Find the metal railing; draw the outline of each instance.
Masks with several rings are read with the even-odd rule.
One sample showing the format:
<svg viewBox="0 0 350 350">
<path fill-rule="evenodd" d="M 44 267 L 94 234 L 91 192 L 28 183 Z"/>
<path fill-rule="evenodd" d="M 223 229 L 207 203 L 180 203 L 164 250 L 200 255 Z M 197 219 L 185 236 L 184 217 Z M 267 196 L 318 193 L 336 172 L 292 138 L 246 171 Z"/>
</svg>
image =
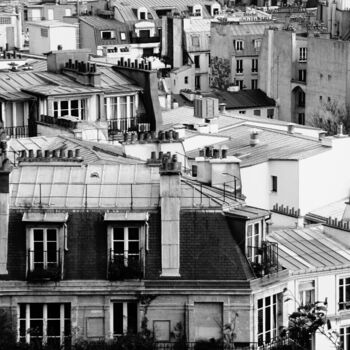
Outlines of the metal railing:
<svg viewBox="0 0 350 350">
<path fill-rule="evenodd" d="M 131 118 L 126 118 L 112 119 L 108 120 L 108 132 L 111 133 L 116 132 L 137 131 L 138 129 L 138 125 L 140 121 L 139 117 L 136 116 Z"/>
<path fill-rule="evenodd" d="M 27 258 L 28 264 L 27 280 L 32 282 L 37 281 L 59 281 L 61 278 L 61 259 L 60 250 L 56 250 L 54 259 L 50 258 L 48 251 L 44 250 L 42 253 L 42 261 L 38 261 L 37 256 L 40 252 L 33 250 L 28 250 Z"/>
<path fill-rule="evenodd" d="M 340 310 L 349 310 L 350 308 L 350 301 L 343 301 L 345 302 L 340 302 L 338 303 L 339 309 Z"/>
<path fill-rule="evenodd" d="M 131 279 L 139 279 L 143 278 L 144 274 L 143 263 L 144 258 L 141 250 L 136 254 L 126 251 L 122 254 L 117 254 L 111 249 L 109 254 L 108 275 L 108 279 L 112 281 L 118 280 Z"/>
<path fill-rule="evenodd" d="M 4 128 L 6 135 L 10 137 L 11 138 L 22 138 L 29 137 L 29 127 L 27 126 L 14 126 L 10 127 L 6 127 Z"/>
<path fill-rule="evenodd" d="M 56 125 L 63 128 L 68 129 L 76 129 L 77 127 L 78 121 L 75 121 L 63 118 L 57 118 L 52 116 L 46 115 L 40 115 L 39 119 L 38 121 L 45 124 Z"/>
</svg>

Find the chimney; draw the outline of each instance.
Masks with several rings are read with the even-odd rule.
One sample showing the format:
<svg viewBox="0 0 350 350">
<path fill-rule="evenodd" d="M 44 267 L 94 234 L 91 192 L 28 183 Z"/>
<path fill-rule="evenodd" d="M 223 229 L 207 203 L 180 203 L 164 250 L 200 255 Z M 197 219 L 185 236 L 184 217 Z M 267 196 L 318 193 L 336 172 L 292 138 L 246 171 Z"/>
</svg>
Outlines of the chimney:
<svg viewBox="0 0 350 350">
<path fill-rule="evenodd" d="M 0 275 L 4 275 L 8 273 L 7 268 L 8 242 L 9 211 L 9 183 L 10 167 L 10 163 L 7 157 L 7 151 L 6 153 L 7 144 L 5 140 L 1 140 L 0 143 Z"/>
<path fill-rule="evenodd" d="M 346 202 L 345 203 L 346 206 L 345 207 L 342 218 L 342 221 L 349 222 L 350 222 L 350 197 L 349 200 Z"/>
<path fill-rule="evenodd" d="M 254 147 L 255 146 L 260 142 L 259 138 L 259 134 L 258 130 L 255 130 L 255 129 L 251 131 L 250 136 L 250 146 Z"/>
<path fill-rule="evenodd" d="M 226 111 L 226 103 L 220 103 L 219 105 L 219 109 L 220 113 L 225 113 Z"/>
<path fill-rule="evenodd" d="M 293 124 L 288 124 L 288 133 L 290 134 L 294 134 L 295 130 L 295 125 Z"/>
<path fill-rule="evenodd" d="M 180 277 L 180 232 L 181 182 L 181 163 L 177 161 L 176 155 L 171 156 L 166 154 L 162 156 L 160 170 L 161 224 L 161 265 L 162 269 L 161 273 L 161 277 Z"/>
</svg>

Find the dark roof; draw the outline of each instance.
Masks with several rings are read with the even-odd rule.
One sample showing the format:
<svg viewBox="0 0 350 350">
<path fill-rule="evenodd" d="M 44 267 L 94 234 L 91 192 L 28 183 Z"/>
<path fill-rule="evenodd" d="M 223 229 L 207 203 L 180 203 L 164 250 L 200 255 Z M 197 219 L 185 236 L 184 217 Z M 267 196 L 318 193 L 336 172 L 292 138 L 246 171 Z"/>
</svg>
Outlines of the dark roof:
<svg viewBox="0 0 350 350">
<path fill-rule="evenodd" d="M 266 107 L 271 106 L 271 107 L 276 105 L 275 100 L 270 98 L 260 89 L 254 90 L 242 90 L 237 92 L 233 92 L 216 90 L 210 93 L 209 96 L 215 97 L 219 99 L 219 103 L 226 103 L 226 109 L 234 109 L 251 108 Z"/>
</svg>

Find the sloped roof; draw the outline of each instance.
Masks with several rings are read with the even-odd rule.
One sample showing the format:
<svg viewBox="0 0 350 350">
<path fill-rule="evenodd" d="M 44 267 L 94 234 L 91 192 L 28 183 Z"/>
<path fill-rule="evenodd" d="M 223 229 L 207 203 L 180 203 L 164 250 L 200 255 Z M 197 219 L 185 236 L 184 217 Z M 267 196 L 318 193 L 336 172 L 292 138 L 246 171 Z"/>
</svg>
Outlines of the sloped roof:
<svg viewBox="0 0 350 350">
<path fill-rule="evenodd" d="M 226 136 L 230 139 L 224 142 L 218 143 L 217 146 L 226 145 L 228 148 L 228 155 L 233 155 L 241 159 L 241 167 L 253 166 L 257 164 L 263 163 L 269 160 L 300 160 L 328 151 L 330 148 L 324 145 L 317 139 L 296 134 L 290 134 L 287 132 L 259 127 L 259 128 L 243 125 L 233 127 L 220 131 L 220 136 Z M 258 131 L 258 135 L 259 143 L 255 146 L 250 146 L 250 134 L 253 129 Z M 187 156 L 196 157 L 198 154 L 198 150 L 187 152 Z"/>
<path fill-rule="evenodd" d="M 350 267 L 350 250 L 345 248 L 333 239 L 325 235 L 323 231 L 322 224 L 301 229 L 287 229 L 273 232 L 266 237 L 268 241 L 278 243 L 279 261 L 282 266 L 293 271 L 326 269 L 338 267 Z"/>
<path fill-rule="evenodd" d="M 80 155 L 83 159 L 83 164 L 87 164 L 91 163 L 98 164 L 114 163 L 119 164 L 128 164 L 143 163 L 142 161 L 124 157 L 122 146 L 112 145 L 106 145 L 102 143 L 86 141 L 81 140 L 64 136 L 49 137 L 41 136 L 40 137 L 24 138 L 17 139 L 12 137 L 8 142 L 9 160 L 15 164 L 17 163 L 16 159 L 21 150 L 25 150 L 27 151 L 32 150 L 36 153 L 36 150 L 50 150 L 50 151 L 63 149 L 64 150 L 73 150 L 80 149 Z"/>
<path fill-rule="evenodd" d="M 226 103 L 226 109 L 236 109 L 249 108 L 268 107 L 272 107 L 276 105 L 275 100 L 267 96 L 266 93 L 259 89 L 253 90 L 241 90 L 237 92 L 233 92 L 216 90 L 208 94 L 211 96 L 219 99 L 219 103 Z"/>
</svg>

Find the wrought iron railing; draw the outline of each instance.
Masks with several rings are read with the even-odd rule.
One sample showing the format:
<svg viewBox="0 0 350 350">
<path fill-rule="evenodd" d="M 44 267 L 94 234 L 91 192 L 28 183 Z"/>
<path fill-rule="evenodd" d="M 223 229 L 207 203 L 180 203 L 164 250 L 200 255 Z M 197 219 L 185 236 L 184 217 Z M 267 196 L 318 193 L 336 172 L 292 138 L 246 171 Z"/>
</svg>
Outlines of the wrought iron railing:
<svg viewBox="0 0 350 350">
<path fill-rule="evenodd" d="M 260 256 L 260 262 L 252 262 L 251 264 L 254 271 L 256 277 L 262 277 L 278 271 L 280 267 L 278 263 L 278 243 L 266 241 L 262 241 L 261 246 L 257 247 L 249 246 L 249 248 L 256 250 Z"/>
<path fill-rule="evenodd" d="M 46 115 L 40 115 L 39 119 L 38 121 L 45 124 L 56 125 L 63 128 L 68 129 L 76 129 L 77 127 L 78 121 L 71 120 L 63 118 L 57 118 L 52 116 Z"/>
<path fill-rule="evenodd" d="M 54 258 L 50 257 L 49 251 L 44 251 L 40 252 L 33 250 L 28 250 L 28 254 L 27 257 L 28 261 L 28 265 L 27 280 L 33 282 L 38 281 L 59 281 L 61 278 L 61 259 L 60 250 L 56 250 L 54 253 Z M 42 253 L 39 262 L 38 260 L 38 255 Z"/>
<path fill-rule="evenodd" d="M 142 249 L 136 254 L 132 254 L 126 250 L 123 254 L 117 254 L 111 249 L 109 254 L 108 275 L 108 279 L 112 281 L 128 279 L 139 279 L 143 278 L 144 274 L 143 263 L 144 259 Z"/>
<path fill-rule="evenodd" d="M 108 133 L 119 132 L 134 131 L 138 131 L 138 125 L 140 121 L 140 117 L 134 116 L 136 117 L 128 118 L 124 118 L 112 119 L 108 120 Z"/>
<path fill-rule="evenodd" d="M 10 137 L 11 138 L 22 138 L 29 137 L 29 127 L 27 126 L 14 126 L 10 127 L 4 127 L 6 135 Z"/>
</svg>

